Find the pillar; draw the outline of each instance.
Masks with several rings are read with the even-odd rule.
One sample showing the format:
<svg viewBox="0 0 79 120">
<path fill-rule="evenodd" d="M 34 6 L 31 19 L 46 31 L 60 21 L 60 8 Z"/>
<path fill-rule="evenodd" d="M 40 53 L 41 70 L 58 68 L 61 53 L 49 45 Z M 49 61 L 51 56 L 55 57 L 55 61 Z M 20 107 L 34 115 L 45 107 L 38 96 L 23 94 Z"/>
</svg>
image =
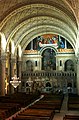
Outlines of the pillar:
<svg viewBox="0 0 79 120">
<path fill-rule="evenodd" d="M 65 49 L 67 49 L 67 41 L 65 39 Z"/>
<path fill-rule="evenodd" d="M 33 39 L 31 42 L 31 50 L 33 50 Z"/>
<path fill-rule="evenodd" d="M 78 54 L 77 65 L 77 79 L 76 83 L 77 87 L 77 93 L 79 96 L 79 56 Z"/>
<path fill-rule="evenodd" d="M 18 68 L 17 72 L 18 72 L 19 81 L 21 81 L 21 75 L 22 65 L 22 61 L 20 60 L 18 60 Z M 21 82 L 18 87 L 18 92 L 21 91 Z"/>
<path fill-rule="evenodd" d="M 15 67 L 16 61 L 15 57 L 11 57 L 11 71 L 10 69 L 11 73 L 10 80 L 11 80 L 13 76 L 14 78 L 15 72 Z M 14 89 L 12 85 L 11 86 L 11 93 L 14 93 Z"/>
<path fill-rule="evenodd" d="M 8 66 L 9 64 L 8 68 L 9 66 L 8 77 L 8 84 L 9 82 L 8 90 L 8 94 L 10 94 L 14 93 L 14 89 L 10 82 L 11 81 L 13 76 L 14 76 L 14 68 L 15 62 L 16 62 L 14 57 L 10 55 L 9 57 Z"/>
<path fill-rule="evenodd" d="M 6 68 L 5 70 L 6 64 L 6 57 L 5 56 L 1 56 L 0 65 L 1 66 L 0 71 L 0 95 L 4 96 L 5 94 L 5 84 L 6 72 Z"/>
</svg>

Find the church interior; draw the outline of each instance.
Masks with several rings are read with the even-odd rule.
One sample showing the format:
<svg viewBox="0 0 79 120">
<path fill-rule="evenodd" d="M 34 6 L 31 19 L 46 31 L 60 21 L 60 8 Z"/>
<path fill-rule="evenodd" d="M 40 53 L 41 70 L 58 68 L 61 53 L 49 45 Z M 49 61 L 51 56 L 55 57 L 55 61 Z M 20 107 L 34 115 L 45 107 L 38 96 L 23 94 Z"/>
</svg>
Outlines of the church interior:
<svg viewBox="0 0 79 120">
<path fill-rule="evenodd" d="M 0 120 L 79 120 L 79 0 L 22 0 L 0 0 Z"/>
</svg>

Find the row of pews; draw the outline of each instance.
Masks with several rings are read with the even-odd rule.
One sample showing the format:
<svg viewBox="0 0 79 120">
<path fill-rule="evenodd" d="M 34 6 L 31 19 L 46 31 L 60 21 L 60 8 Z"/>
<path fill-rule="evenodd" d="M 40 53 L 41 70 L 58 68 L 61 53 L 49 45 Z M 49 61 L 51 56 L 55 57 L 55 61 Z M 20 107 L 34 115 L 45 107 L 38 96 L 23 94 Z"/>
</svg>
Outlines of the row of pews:
<svg viewBox="0 0 79 120">
<path fill-rule="evenodd" d="M 63 100 L 64 97 L 62 93 L 62 95 L 56 94 L 52 94 L 54 95 L 46 94 L 48 95 L 44 95 L 44 97 L 39 101 L 34 104 L 35 105 L 30 106 L 31 110 L 32 108 L 36 109 L 34 108 L 39 109 L 37 108 L 42 109 L 48 109 L 55 110 L 55 112 L 60 112 L 61 107 Z"/>
<path fill-rule="evenodd" d="M 26 109 L 23 110 L 23 111 L 19 113 L 14 117 L 13 118 L 12 120 L 53 120 L 55 113 L 55 111 L 56 113 L 58 109 L 58 113 L 60 111 L 64 96 L 63 95 L 59 95 L 53 94 L 54 95 L 49 94 L 45 94 L 47 95 L 44 95 L 44 97 L 38 101 L 31 105 Z"/>
<path fill-rule="evenodd" d="M 44 98 L 43 96 L 39 101 L 38 99 L 40 98 L 40 94 L 36 93 L 32 94 L 20 93 L 13 93 L 15 94 L 4 96 L 0 96 L 0 120 L 5 120 L 18 111 L 19 111 L 18 114 L 14 115 L 11 120 L 53 120 L 54 116 L 56 112 L 60 112 L 64 96 L 63 94 L 43 94 Z M 75 110 L 78 110 L 78 106 L 77 107 L 79 100 L 79 96 L 77 95 L 69 94 L 68 99 L 68 110 L 74 110 L 74 109 L 74 105 L 76 109 Z M 63 120 L 79 120 L 79 115 L 68 114 L 63 117 Z M 24 108 L 22 111 L 21 108 Z"/>
<path fill-rule="evenodd" d="M 79 95 L 75 94 L 69 94 L 68 97 L 68 103 L 67 104 L 68 110 L 79 110 Z"/>
<path fill-rule="evenodd" d="M 14 104 L 8 103 L 10 104 L 5 103 L 1 103 L 0 101 L 0 120 L 3 120 L 7 118 L 13 114 L 21 109 L 20 105 L 18 104 L 12 103 Z"/>
<path fill-rule="evenodd" d="M 28 106 L 28 105 L 40 97 L 40 95 L 36 93 L 34 94 L 19 93 L 15 93 L 11 95 L 1 96 L 0 97 L 0 120 L 4 120 L 17 112 L 21 110 L 21 108 Z"/>
<path fill-rule="evenodd" d="M 79 111 L 79 95 L 70 93 L 68 95 L 68 99 L 67 106 L 68 110 L 74 111 L 73 110 Z M 63 118 L 63 120 L 79 120 L 79 115 L 77 114 L 66 114 Z"/>
<path fill-rule="evenodd" d="M 22 92 L 18 92 L 18 93 L 11 94 L 6 96 L 0 96 L 0 101 L 3 103 L 5 103 L 6 100 L 6 103 L 16 103 L 20 104 L 21 107 L 24 107 L 31 103 L 40 97 L 40 94 L 36 92 L 37 93 L 32 94 L 34 93 L 27 94 Z"/>
<path fill-rule="evenodd" d="M 64 115 L 66 116 L 62 119 L 65 120 L 79 120 L 79 115 L 75 115 L 71 114 L 73 115 L 70 114 L 68 115 Z"/>
<path fill-rule="evenodd" d="M 53 110 L 41 109 L 33 109 L 27 108 L 27 109 L 20 113 L 14 118 L 12 119 L 15 120 L 52 120 L 54 116 L 54 111 Z"/>
</svg>

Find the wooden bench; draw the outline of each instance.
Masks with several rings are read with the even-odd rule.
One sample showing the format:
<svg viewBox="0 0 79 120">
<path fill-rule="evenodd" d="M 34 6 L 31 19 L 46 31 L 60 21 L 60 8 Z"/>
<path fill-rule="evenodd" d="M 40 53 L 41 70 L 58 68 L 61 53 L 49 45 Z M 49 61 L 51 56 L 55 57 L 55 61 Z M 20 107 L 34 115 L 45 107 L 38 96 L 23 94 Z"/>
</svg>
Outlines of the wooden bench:
<svg viewBox="0 0 79 120">
<path fill-rule="evenodd" d="M 71 115 L 65 115 L 65 118 L 64 116 L 63 120 L 79 120 L 79 115 L 73 115 L 69 114 Z"/>
<path fill-rule="evenodd" d="M 44 117 L 36 116 L 20 116 L 22 115 L 18 116 L 17 117 L 12 119 L 13 120 L 50 120 L 50 117 L 46 117 L 42 116 Z"/>
<path fill-rule="evenodd" d="M 32 103 L 33 102 L 37 99 L 41 97 L 40 96 L 38 93 L 32 94 L 30 94 L 22 93 L 21 92 L 19 93 L 12 94 L 8 96 L 4 96 L 2 97 L 1 95 L 0 100 L 2 103 L 6 103 L 4 102 L 8 103 L 15 103 L 21 105 L 21 107 L 25 107 Z"/>
<path fill-rule="evenodd" d="M 20 110 L 21 108 L 19 104 L 15 104 L 11 103 L 7 104 L 9 103 L 0 103 L 0 109 L 3 110 L 7 110 L 9 114 L 10 115 L 11 115 Z"/>
<path fill-rule="evenodd" d="M 5 117 L 6 119 L 9 115 L 9 114 L 8 110 L 4 109 L 0 109 L 0 120 L 5 120 Z"/>
<path fill-rule="evenodd" d="M 74 96 L 75 95 L 71 96 L 71 94 L 68 98 L 68 104 L 67 102 L 68 110 L 79 110 L 79 96 L 78 95 Z"/>
<path fill-rule="evenodd" d="M 47 98 L 49 99 L 45 98 L 47 99 L 44 98 L 39 101 L 34 104 L 36 105 L 31 106 L 31 108 L 35 107 L 38 108 L 42 108 L 43 110 L 45 106 L 46 109 L 46 105 L 48 109 L 53 109 L 57 112 L 60 112 L 61 107 L 62 103 L 62 102 L 61 98 L 60 100 L 58 100 L 54 98 L 55 99 L 51 98 L 53 99 Z M 37 107 L 37 106 L 38 106 L 39 107 Z"/>
<path fill-rule="evenodd" d="M 35 104 L 31 106 L 28 108 L 35 109 L 45 109 L 48 110 L 46 109 L 51 110 L 55 110 L 55 106 L 54 105 L 44 104 Z"/>
<path fill-rule="evenodd" d="M 28 120 L 52 120 L 54 116 L 54 111 L 52 110 L 36 109 L 28 109 L 30 108 L 27 109 L 22 112 L 18 114 L 19 115 L 12 119 L 15 120 L 25 119 Z"/>
</svg>

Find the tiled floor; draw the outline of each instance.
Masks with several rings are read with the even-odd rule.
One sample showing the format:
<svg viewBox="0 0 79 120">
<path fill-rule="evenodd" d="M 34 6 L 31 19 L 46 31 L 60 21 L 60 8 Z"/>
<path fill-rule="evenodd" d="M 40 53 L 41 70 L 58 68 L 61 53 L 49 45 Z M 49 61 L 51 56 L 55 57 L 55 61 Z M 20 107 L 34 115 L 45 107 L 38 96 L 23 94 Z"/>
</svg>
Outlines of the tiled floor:
<svg viewBox="0 0 79 120">
<path fill-rule="evenodd" d="M 67 108 L 67 102 L 68 98 L 69 97 L 65 96 L 63 102 L 60 112 L 61 113 L 55 113 L 55 115 L 53 119 L 54 120 L 63 120 L 63 118 L 65 115 L 66 114 L 78 114 L 79 116 L 79 111 L 68 111 Z"/>
</svg>

